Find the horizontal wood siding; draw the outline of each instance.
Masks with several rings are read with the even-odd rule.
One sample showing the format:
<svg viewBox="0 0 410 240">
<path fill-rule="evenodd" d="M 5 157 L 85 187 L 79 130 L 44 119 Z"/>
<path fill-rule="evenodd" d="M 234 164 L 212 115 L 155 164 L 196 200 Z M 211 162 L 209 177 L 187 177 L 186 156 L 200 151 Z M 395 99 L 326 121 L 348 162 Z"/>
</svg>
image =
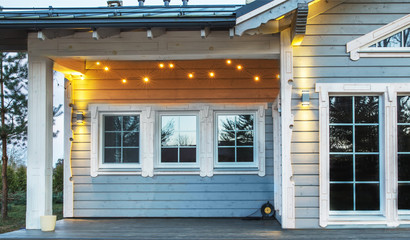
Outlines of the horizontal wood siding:
<svg viewBox="0 0 410 240">
<path fill-rule="evenodd" d="M 256 174 L 252 175 L 215 175 L 211 177 L 201 177 L 197 174 L 191 175 L 158 175 L 146 178 L 136 175 L 101 175 L 94 178 L 90 177 L 90 150 L 91 146 L 90 125 L 91 119 L 88 110 L 88 104 L 97 102 L 104 103 L 121 103 L 156 102 L 160 103 L 191 102 L 271 102 L 277 96 L 278 84 L 275 74 L 279 67 L 276 60 L 263 60 L 260 65 L 255 71 L 269 73 L 270 79 L 261 77 L 261 81 L 256 83 L 248 73 L 239 74 L 232 71 L 234 76 L 221 72 L 224 78 L 212 80 L 206 79 L 187 79 L 184 71 L 174 72 L 167 77 L 163 74 L 154 80 L 148 86 L 143 84 L 135 71 L 125 71 L 129 74 L 127 84 L 122 84 L 120 76 L 112 72 L 104 77 L 101 72 L 93 75 L 92 71 L 86 75 L 86 80 L 74 80 L 74 87 L 75 111 L 83 111 L 86 117 L 83 125 L 76 124 L 73 115 L 73 124 L 74 138 L 72 150 L 72 167 L 74 186 L 74 217 L 237 217 L 260 216 L 259 208 L 268 201 L 273 202 L 273 136 L 271 103 L 266 111 L 266 153 L 266 177 L 260 177 Z M 121 71 L 121 65 L 113 65 L 112 71 Z M 195 72 L 203 71 L 198 64 Z M 245 62 L 241 61 L 244 67 L 251 66 Z M 178 66 L 182 66 L 182 62 L 178 61 Z M 183 66 L 193 65 L 188 62 Z M 252 68 L 247 71 L 253 72 Z"/>
<path fill-rule="evenodd" d="M 346 50 L 346 43 L 391 22 L 400 18 L 409 13 L 410 1 L 380 1 L 376 0 L 368 1 L 352 0 L 341 4 L 309 20 L 306 35 L 301 46 L 294 47 L 294 75 L 295 87 L 293 91 L 292 111 L 295 116 L 294 132 L 292 138 L 292 160 L 296 186 L 296 228 L 319 228 L 319 167 L 318 100 L 318 96 L 314 88 L 316 80 L 346 80 L 354 82 L 369 79 L 382 79 L 387 82 L 393 78 L 409 78 L 409 60 L 405 58 L 362 58 L 358 61 L 351 61 Z M 301 90 L 310 90 L 310 105 L 308 108 L 300 106 Z"/>
</svg>

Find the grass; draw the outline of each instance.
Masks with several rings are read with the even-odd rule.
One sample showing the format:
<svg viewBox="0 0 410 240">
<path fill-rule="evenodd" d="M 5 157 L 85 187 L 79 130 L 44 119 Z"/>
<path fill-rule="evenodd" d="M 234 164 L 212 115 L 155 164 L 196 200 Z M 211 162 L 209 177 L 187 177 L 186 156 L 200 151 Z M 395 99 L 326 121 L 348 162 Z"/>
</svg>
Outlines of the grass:
<svg viewBox="0 0 410 240">
<path fill-rule="evenodd" d="M 3 233 L 13 231 L 20 229 L 25 228 L 26 205 L 19 205 L 11 203 L 9 203 L 9 208 L 8 213 L 9 217 L 6 221 L 0 220 L 0 233 Z M 63 204 L 59 204 L 53 203 L 53 214 L 56 215 L 58 220 L 63 218 Z"/>
</svg>

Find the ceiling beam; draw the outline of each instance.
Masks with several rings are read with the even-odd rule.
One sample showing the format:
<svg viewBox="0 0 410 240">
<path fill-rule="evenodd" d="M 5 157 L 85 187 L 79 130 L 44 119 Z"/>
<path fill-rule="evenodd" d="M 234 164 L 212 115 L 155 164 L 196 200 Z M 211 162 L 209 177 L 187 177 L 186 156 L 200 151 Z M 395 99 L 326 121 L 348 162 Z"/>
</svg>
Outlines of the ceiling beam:
<svg viewBox="0 0 410 240">
<path fill-rule="evenodd" d="M 92 36 L 94 40 L 98 40 L 107 38 L 118 35 L 122 32 L 121 31 L 119 28 L 98 28 L 93 30 Z"/>
<path fill-rule="evenodd" d="M 166 29 L 164 28 L 149 28 L 151 29 L 147 29 L 147 37 L 152 40 L 153 39 L 159 37 L 164 34 L 166 33 Z"/>
</svg>

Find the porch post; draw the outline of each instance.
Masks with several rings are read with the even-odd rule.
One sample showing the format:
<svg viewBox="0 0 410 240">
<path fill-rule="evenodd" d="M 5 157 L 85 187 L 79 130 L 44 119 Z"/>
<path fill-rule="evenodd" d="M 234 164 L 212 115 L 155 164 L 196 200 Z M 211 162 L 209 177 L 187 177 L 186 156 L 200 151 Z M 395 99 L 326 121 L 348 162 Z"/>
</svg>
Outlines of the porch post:
<svg viewBox="0 0 410 240">
<path fill-rule="evenodd" d="M 47 58 L 29 56 L 28 111 L 28 147 L 27 170 L 27 195 L 26 226 L 27 229 L 40 229 L 40 215 L 52 215 L 52 171 L 53 125 L 52 121 L 53 99 L 53 62 Z"/>
</svg>

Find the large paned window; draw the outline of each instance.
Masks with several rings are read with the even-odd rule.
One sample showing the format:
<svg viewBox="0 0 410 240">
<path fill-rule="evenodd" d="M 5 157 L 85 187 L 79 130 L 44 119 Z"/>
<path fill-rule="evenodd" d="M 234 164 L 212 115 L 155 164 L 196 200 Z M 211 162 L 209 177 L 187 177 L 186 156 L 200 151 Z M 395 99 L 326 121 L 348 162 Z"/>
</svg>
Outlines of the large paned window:
<svg viewBox="0 0 410 240">
<path fill-rule="evenodd" d="M 398 143 L 398 206 L 399 210 L 410 210 L 410 96 L 398 96 L 398 125 L 397 129 Z"/>
<path fill-rule="evenodd" d="M 139 163 L 139 153 L 140 139 L 140 120 L 139 115 L 103 115 L 103 153 L 102 164 L 122 164 L 133 163 L 131 164 Z"/>
<path fill-rule="evenodd" d="M 161 127 L 161 157 L 160 162 L 163 163 L 197 163 L 197 115 L 160 115 Z"/>
<path fill-rule="evenodd" d="M 330 211 L 376 211 L 380 210 L 380 146 L 379 140 L 380 124 L 379 96 L 331 96 L 329 99 L 329 143 L 330 191 Z"/>
<path fill-rule="evenodd" d="M 247 165 L 254 162 L 255 143 L 254 138 L 255 134 L 254 119 L 254 114 L 217 114 L 217 153 L 217 164 L 226 165 Z"/>
</svg>

